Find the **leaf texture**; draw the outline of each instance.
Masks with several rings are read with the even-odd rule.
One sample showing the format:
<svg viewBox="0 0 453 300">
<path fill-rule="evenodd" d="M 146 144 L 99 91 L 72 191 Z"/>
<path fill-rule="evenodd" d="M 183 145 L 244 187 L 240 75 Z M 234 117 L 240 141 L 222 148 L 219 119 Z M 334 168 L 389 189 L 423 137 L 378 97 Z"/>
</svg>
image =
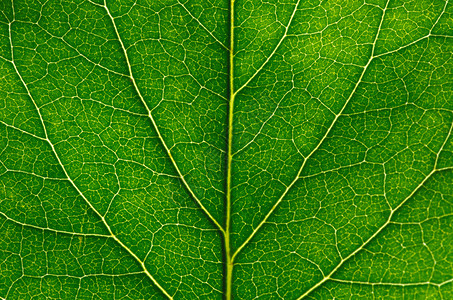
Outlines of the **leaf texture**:
<svg viewBox="0 0 453 300">
<path fill-rule="evenodd" d="M 0 0 L 0 299 L 449 299 L 453 298 L 453 4 L 446 0 L 423 1 L 415 0 L 204 0 Z"/>
</svg>

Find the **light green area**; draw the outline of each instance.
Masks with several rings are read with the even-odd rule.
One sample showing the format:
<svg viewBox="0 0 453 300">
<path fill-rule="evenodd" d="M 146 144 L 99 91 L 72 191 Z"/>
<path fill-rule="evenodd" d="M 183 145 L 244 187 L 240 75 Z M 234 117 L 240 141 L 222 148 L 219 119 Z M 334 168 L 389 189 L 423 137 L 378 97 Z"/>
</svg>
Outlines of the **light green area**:
<svg viewBox="0 0 453 300">
<path fill-rule="evenodd" d="M 0 0 L 0 299 L 399 299 L 453 299 L 453 4 L 446 0 L 265 0 L 105 0 Z"/>
</svg>

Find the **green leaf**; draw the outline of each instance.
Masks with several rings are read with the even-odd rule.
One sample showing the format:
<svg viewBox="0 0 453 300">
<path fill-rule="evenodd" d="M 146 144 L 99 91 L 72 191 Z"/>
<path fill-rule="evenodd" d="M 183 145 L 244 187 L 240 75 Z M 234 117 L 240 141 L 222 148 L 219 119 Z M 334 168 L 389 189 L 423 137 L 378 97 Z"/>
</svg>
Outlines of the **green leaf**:
<svg viewBox="0 0 453 300">
<path fill-rule="evenodd" d="M 446 0 L 207 0 L 0 0 L 0 299 L 440 299 L 453 299 L 453 4 Z"/>
</svg>

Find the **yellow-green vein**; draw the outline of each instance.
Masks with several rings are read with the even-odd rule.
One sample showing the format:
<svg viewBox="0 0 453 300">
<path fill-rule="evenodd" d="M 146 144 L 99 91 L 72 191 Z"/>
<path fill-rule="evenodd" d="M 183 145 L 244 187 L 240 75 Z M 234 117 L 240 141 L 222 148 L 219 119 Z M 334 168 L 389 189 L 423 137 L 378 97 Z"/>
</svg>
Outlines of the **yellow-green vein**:
<svg viewBox="0 0 453 300">
<path fill-rule="evenodd" d="M 354 95 L 364 76 L 368 68 L 374 57 L 375 47 L 380 31 L 385 15 L 389 1 L 388 0 L 381 17 L 378 29 L 373 41 L 372 46 L 370 58 L 363 68 L 363 69 L 358 80 L 338 114 L 336 114 L 334 119 L 330 125 L 326 132 L 311 152 L 305 158 L 297 174 L 290 184 L 286 188 L 282 194 L 259 224 L 252 232 L 248 237 L 238 248 L 234 253 L 232 257 L 233 261 L 243 248 L 247 245 L 260 229 L 267 221 L 282 201 L 289 191 L 300 178 L 306 164 L 309 159 L 319 148 L 332 130 L 337 121 L 351 100 Z"/>
<path fill-rule="evenodd" d="M 234 84 L 234 9 L 234 4 L 235 0 L 230 0 L 230 30 L 229 34 L 230 36 L 229 59 L 229 93 L 230 97 L 229 101 L 228 120 L 227 168 L 226 191 L 226 224 L 224 240 L 225 254 L 226 261 L 225 264 L 226 273 L 225 284 L 225 299 L 230 300 L 232 297 L 232 289 L 233 261 L 231 253 L 231 242 L 230 238 L 231 232 L 231 207 L 232 163 L 233 156 L 232 153 L 233 131 L 234 100 L 235 99 Z"/>
<path fill-rule="evenodd" d="M 224 232 L 223 228 L 202 203 L 199 199 L 195 194 L 185 179 L 177 164 L 172 155 L 170 150 L 162 136 L 149 107 L 139 89 L 134 76 L 133 75 L 132 69 L 127 51 L 121 38 L 113 16 L 111 14 L 109 9 L 108 9 L 106 1 L 104 1 L 104 5 L 100 5 L 90 1 L 92 3 L 98 6 L 103 7 L 107 13 L 112 23 L 115 33 L 123 51 L 127 65 L 130 79 L 137 94 L 141 102 L 145 108 L 148 112 L 148 117 L 152 124 L 158 136 L 158 137 L 166 151 L 166 152 L 185 187 L 193 198 L 209 218 L 220 231 Z"/>
<path fill-rule="evenodd" d="M 143 261 L 128 247 L 115 235 L 109 225 L 106 221 L 104 216 L 92 205 L 82 192 L 71 178 L 68 173 L 57 152 L 53 144 L 50 140 L 48 134 L 44 121 L 42 117 L 42 114 L 27 85 L 16 66 L 14 59 L 13 42 L 12 43 L 11 25 L 15 18 L 14 17 L 12 22 L 8 24 L 9 38 L 11 49 L 11 56 L 12 58 L 11 63 L 15 71 L 27 93 L 39 117 L 44 132 L 45 138 L 63 171 L 68 180 L 77 192 L 84 200 L 90 208 L 101 220 L 112 238 L 135 259 L 141 266 L 147 276 L 162 292 L 166 296 L 170 299 L 174 299 L 156 280 L 149 272 L 146 267 Z M 13 17 L 14 15 L 14 6 L 13 8 Z"/>
<path fill-rule="evenodd" d="M 369 238 L 346 257 L 342 259 L 334 269 L 330 273 L 317 283 L 301 295 L 298 300 L 302 299 L 307 296 L 313 291 L 320 286 L 325 282 L 331 279 L 331 276 L 347 261 L 360 251 L 374 239 L 380 233 L 390 224 L 393 217 L 396 212 L 410 199 L 414 196 L 416 192 L 420 190 L 429 178 L 431 178 L 433 174 L 439 171 L 437 167 L 439 156 L 446 144 L 451 135 L 453 128 L 453 122 L 450 127 L 449 132 L 446 137 L 437 154 L 433 169 L 425 177 L 413 190 L 400 204 L 393 209 L 390 210 L 390 213 L 387 219 L 382 226 L 373 233 Z"/>
</svg>

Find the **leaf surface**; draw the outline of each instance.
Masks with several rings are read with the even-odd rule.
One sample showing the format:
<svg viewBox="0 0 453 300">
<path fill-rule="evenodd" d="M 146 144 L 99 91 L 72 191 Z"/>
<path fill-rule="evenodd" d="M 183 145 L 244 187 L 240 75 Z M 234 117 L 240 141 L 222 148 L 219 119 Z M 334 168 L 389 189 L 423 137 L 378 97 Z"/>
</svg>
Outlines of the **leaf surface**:
<svg viewBox="0 0 453 300">
<path fill-rule="evenodd" d="M 406 0 L 296 1 L 268 0 L 168 0 L 162 1 L 130 0 L 6 0 L 0 2 L 0 299 L 259 299 L 453 299 L 453 134 L 453 5 L 447 0 L 424 1 Z"/>
</svg>

